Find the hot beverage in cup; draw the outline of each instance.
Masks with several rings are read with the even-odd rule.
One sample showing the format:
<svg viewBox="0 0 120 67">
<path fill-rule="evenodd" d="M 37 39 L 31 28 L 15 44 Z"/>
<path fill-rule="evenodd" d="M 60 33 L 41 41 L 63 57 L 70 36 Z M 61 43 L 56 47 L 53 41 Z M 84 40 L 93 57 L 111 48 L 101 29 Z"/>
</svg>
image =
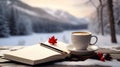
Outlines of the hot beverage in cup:
<svg viewBox="0 0 120 67">
<path fill-rule="evenodd" d="M 90 32 L 72 32 L 71 38 L 72 44 L 77 50 L 86 50 L 89 44 L 90 46 L 91 42 L 91 38 L 93 37 L 97 39 L 96 40 L 93 44 L 93 45 L 96 44 L 96 43 L 98 39 L 95 35 L 94 37 Z"/>
</svg>

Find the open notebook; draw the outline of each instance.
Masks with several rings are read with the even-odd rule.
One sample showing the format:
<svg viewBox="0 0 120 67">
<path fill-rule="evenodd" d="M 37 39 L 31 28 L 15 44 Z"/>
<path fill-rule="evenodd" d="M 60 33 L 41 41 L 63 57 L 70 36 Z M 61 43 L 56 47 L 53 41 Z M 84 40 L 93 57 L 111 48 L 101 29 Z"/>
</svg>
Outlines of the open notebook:
<svg viewBox="0 0 120 67">
<path fill-rule="evenodd" d="M 14 51 L 9 52 L 5 54 L 4 55 L 4 56 L 6 59 L 15 61 L 31 65 L 33 65 L 47 62 L 57 60 L 67 58 L 65 57 L 69 56 L 69 53 L 71 52 L 68 51 L 66 45 L 67 47 L 67 44 L 60 42 L 58 42 L 56 46 L 51 45 L 47 42 L 43 43 L 42 43 L 26 47 L 22 49 Z"/>
</svg>

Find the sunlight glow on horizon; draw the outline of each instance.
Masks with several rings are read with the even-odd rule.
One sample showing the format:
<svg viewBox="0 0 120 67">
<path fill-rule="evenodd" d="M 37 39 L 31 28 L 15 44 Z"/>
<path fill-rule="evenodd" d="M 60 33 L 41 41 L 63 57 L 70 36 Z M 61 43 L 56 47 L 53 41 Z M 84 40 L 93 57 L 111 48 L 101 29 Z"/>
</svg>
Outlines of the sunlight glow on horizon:
<svg viewBox="0 0 120 67">
<path fill-rule="evenodd" d="M 87 6 L 83 4 L 88 0 L 21 0 L 24 2 L 34 7 L 50 8 L 51 9 L 58 9 L 66 11 L 73 15 L 77 17 L 84 17 L 88 16 L 95 10 L 94 7 L 90 6 L 87 5 Z M 82 4 L 85 6 L 80 6 Z"/>
</svg>

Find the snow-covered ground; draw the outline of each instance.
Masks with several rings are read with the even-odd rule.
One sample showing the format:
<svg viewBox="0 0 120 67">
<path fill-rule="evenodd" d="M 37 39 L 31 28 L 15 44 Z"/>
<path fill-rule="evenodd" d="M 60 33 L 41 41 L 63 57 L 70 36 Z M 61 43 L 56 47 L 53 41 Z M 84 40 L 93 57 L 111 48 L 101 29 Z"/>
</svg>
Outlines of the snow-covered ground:
<svg viewBox="0 0 120 67">
<path fill-rule="evenodd" d="M 0 38 L 0 46 L 4 46 L 9 45 L 7 46 L 20 45 L 33 45 L 38 43 L 47 41 L 51 36 L 55 36 L 59 41 L 62 41 L 66 43 L 71 44 L 71 32 L 76 31 L 87 31 L 85 30 L 74 30 L 72 31 L 65 31 L 61 33 L 33 33 L 32 35 L 22 36 L 12 36 L 8 38 Z M 78 61 L 68 62 L 70 61 L 60 62 L 59 62 L 55 64 L 60 64 L 64 65 L 68 64 L 69 65 L 100 65 L 109 66 L 118 67 L 120 66 L 120 62 L 115 60 L 111 61 L 102 62 L 102 61 L 90 59 L 88 59 L 84 61 Z M 98 37 L 98 41 L 96 45 L 100 47 L 107 47 L 116 46 L 120 46 L 120 35 L 117 35 L 117 38 L 118 44 L 114 44 L 110 42 L 110 35 L 106 35 L 104 36 L 100 35 L 96 35 Z M 94 38 L 91 40 L 94 41 Z M 96 34 L 92 34 L 94 35 Z"/>
<path fill-rule="evenodd" d="M 100 65 L 100 66 L 98 66 L 98 67 L 120 67 L 120 62 L 116 60 L 112 60 L 112 61 L 105 61 L 105 62 L 99 61 L 100 60 L 88 59 L 84 61 L 71 61 L 70 63 L 69 61 L 64 61 L 64 62 L 58 62 L 54 64 L 60 64 L 60 65 L 79 65 L 84 67 L 90 67 L 89 65 L 93 65 L 93 66 L 91 66 L 91 67 L 94 67 L 94 65 Z M 75 67 L 73 66 L 73 67 Z M 97 66 L 96 67 L 97 67 Z"/>
<path fill-rule="evenodd" d="M 13 36 L 6 38 L 0 38 L 0 46 L 11 45 L 9 46 L 14 45 L 30 45 L 37 44 L 38 43 L 47 41 L 51 36 L 55 36 L 58 40 L 66 43 L 71 44 L 71 32 L 76 31 L 88 31 L 86 30 L 75 30 L 71 31 L 66 31 L 59 33 L 33 33 L 32 35 L 22 36 Z M 103 46 L 112 46 L 119 45 L 120 43 L 120 35 L 117 35 L 117 38 L 118 44 L 115 44 L 111 43 L 110 39 L 110 35 L 106 35 L 104 36 L 100 35 L 92 34 L 95 35 L 98 37 L 98 42 L 95 44 L 102 47 Z M 95 41 L 94 40 L 94 39 L 93 37 L 91 42 Z"/>
</svg>

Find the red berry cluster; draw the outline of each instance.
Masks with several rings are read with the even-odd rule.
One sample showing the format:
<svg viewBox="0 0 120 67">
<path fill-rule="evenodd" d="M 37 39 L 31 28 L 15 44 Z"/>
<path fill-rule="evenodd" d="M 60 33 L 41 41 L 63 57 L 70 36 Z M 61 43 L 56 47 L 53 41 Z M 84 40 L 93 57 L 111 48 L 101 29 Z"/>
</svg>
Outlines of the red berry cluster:
<svg viewBox="0 0 120 67">
<path fill-rule="evenodd" d="M 100 60 L 104 62 L 105 62 L 105 59 L 103 53 L 99 52 L 97 54 Z"/>
<path fill-rule="evenodd" d="M 112 58 L 109 53 L 104 54 L 100 52 L 97 53 L 97 54 L 99 58 L 99 60 L 105 62 L 105 60 L 111 60 Z"/>
</svg>

